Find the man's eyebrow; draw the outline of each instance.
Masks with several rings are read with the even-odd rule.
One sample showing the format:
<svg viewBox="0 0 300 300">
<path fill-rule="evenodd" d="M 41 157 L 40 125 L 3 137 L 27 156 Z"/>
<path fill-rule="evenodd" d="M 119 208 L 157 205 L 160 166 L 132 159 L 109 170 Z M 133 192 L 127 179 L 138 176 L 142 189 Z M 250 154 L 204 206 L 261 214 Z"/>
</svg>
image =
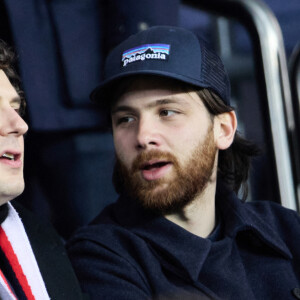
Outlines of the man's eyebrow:
<svg viewBox="0 0 300 300">
<path fill-rule="evenodd" d="M 170 98 L 160 99 L 152 102 L 147 105 L 146 108 L 151 108 L 163 105 L 170 104 L 181 104 L 186 105 L 189 103 L 186 100 L 178 97 L 174 97 Z M 121 106 L 116 106 L 116 107 L 112 109 L 111 114 L 114 114 L 120 112 L 126 112 L 130 111 L 134 112 L 135 110 L 133 107 L 125 105 L 119 105 Z"/>
<path fill-rule="evenodd" d="M 116 114 L 114 113 L 122 112 L 135 111 L 135 109 L 133 107 L 125 105 L 119 105 L 121 106 L 117 106 L 111 110 L 111 114 Z"/>
<path fill-rule="evenodd" d="M 172 96 L 174 97 L 162 99 L 157 100 L 152 103 L 151 103 L 146 107 L 150 107 L 148 108 L 164 105 L 169 104 L 173 104 L 188 105 L 189 103 L 190 102 L 185 99 L 180 97 Z"/>
</svg>

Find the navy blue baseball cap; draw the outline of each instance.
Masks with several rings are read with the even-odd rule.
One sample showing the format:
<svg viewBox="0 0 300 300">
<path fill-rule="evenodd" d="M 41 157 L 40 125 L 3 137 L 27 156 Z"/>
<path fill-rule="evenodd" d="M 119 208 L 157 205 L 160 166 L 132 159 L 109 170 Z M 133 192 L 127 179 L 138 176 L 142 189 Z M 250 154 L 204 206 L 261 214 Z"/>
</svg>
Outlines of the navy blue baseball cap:
<svg viewBox="0 0 300 300">
<path fill-rule="evenodd" d="M 104 73 L 104 81 L 97 87 L 92 92 L 90 96 L 92 100 L 102 105 L 107 106 L 111 97 L 111 93 L 117 89 L 118 84 L 122 79 L 134 76 L 143 75 L 152 75 L 165 77 L 181 81 L 199 88 L 207 88 L 213 91 L 223 100 L 225 104 L 229 105 L 230 101 L 230 83 L 227 73 L 221 60 L 215 52 L 209 47 L 205 41 L 199 38 L 191 32 L 182 28 L 167 26 L 155 26 L 131 36 L 112 50 L 106 59 Z"/>
</svg>

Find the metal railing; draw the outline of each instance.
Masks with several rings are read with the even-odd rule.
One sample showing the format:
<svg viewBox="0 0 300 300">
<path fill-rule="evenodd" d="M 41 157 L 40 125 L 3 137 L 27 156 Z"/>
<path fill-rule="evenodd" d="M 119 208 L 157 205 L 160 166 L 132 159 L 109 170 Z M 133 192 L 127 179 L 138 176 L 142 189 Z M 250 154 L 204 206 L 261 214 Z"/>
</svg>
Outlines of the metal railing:
<svg viewBox="0 0 300 300">
<path fill-rule="evenodd" d="M 298 155 L 298 149 L 295 149 L 295 122 L 292 105 L 286 58 L 281 30 L 276 18 L 268 7 L 261 0 L 184 0 L 183 3 L 198 9 L 224 17 L 234 19 L 243 25 L 249 33 L 254 47 L 255 63 L 256 70 L 262 75 L 259 82 L 261 101 L 267 101 L 275 161 L 281 202 L 283 206 L 296 210 L 297 209 L 299 196 L 297 192 L 299 189 L 299 183 L 295 178 L 295 174 L 293 167 L 296 155 Z"/>
</svg>

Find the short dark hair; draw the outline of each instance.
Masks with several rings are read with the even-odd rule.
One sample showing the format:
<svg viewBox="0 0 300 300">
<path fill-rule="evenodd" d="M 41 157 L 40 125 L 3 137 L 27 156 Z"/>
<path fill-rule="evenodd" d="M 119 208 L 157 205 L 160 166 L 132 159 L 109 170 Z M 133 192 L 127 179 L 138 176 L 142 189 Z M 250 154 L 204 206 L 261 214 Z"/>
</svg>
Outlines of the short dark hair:
<svg viewBox="0 0 300 300">
<path fill-rule="evenodd" d="M 13 66 L 15 59 L 16 58 L 14 53 L 10 47 L 2 40 L 0 40 L 0 69 L 2 69 L 8 78 L 18 94 L 21 99 L 20 115 L 21 114 L 23 114 L 25 110 L 26 104 L 23 91 L 20 87 L 20 79 L 15 70 Z"/>
<path fill-rule="evenodd" d="M 219 151 L 218 172 L 218 177 L 232 190 L 237 194 L 241 188 L 242 190 L 242 199 L 244 200 L 247 198 L 248 188 L 247 180 L 249 175 L 251 158 L 258 156 L 261 152 L 260 148 L 254 143 L 244 138 L 237 132 L 236 133 L 232 145 L 228 149 Z M 198 95 L 211 115 L 215 116 L 224 113 L 229 112 L 234 110 L 234 108 L 224 103 L 219 96 L 209 89 L 201 89 L 196 91 Z"/>
</svg>

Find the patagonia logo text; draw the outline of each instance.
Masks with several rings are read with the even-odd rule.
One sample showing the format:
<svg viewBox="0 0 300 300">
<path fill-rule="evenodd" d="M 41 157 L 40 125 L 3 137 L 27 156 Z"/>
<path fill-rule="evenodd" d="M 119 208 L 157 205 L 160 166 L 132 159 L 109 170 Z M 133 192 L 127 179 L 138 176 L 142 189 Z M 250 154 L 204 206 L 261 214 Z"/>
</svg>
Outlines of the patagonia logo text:
<svg viewBox="0 0 300 300">
<path fill-rule="evenodd" d="M 170 51 L 170 45 L 166 44 L 147 44 L 145 45 L 141 45 L 141 46 L 130 49 L 124 52 L 122 56 L 122 66 L 124 67 L 131 63 L 140 61 L 149 60 L 164 60 L 164 61 L 168 60 L 169 55 Z"/>
</svg>

